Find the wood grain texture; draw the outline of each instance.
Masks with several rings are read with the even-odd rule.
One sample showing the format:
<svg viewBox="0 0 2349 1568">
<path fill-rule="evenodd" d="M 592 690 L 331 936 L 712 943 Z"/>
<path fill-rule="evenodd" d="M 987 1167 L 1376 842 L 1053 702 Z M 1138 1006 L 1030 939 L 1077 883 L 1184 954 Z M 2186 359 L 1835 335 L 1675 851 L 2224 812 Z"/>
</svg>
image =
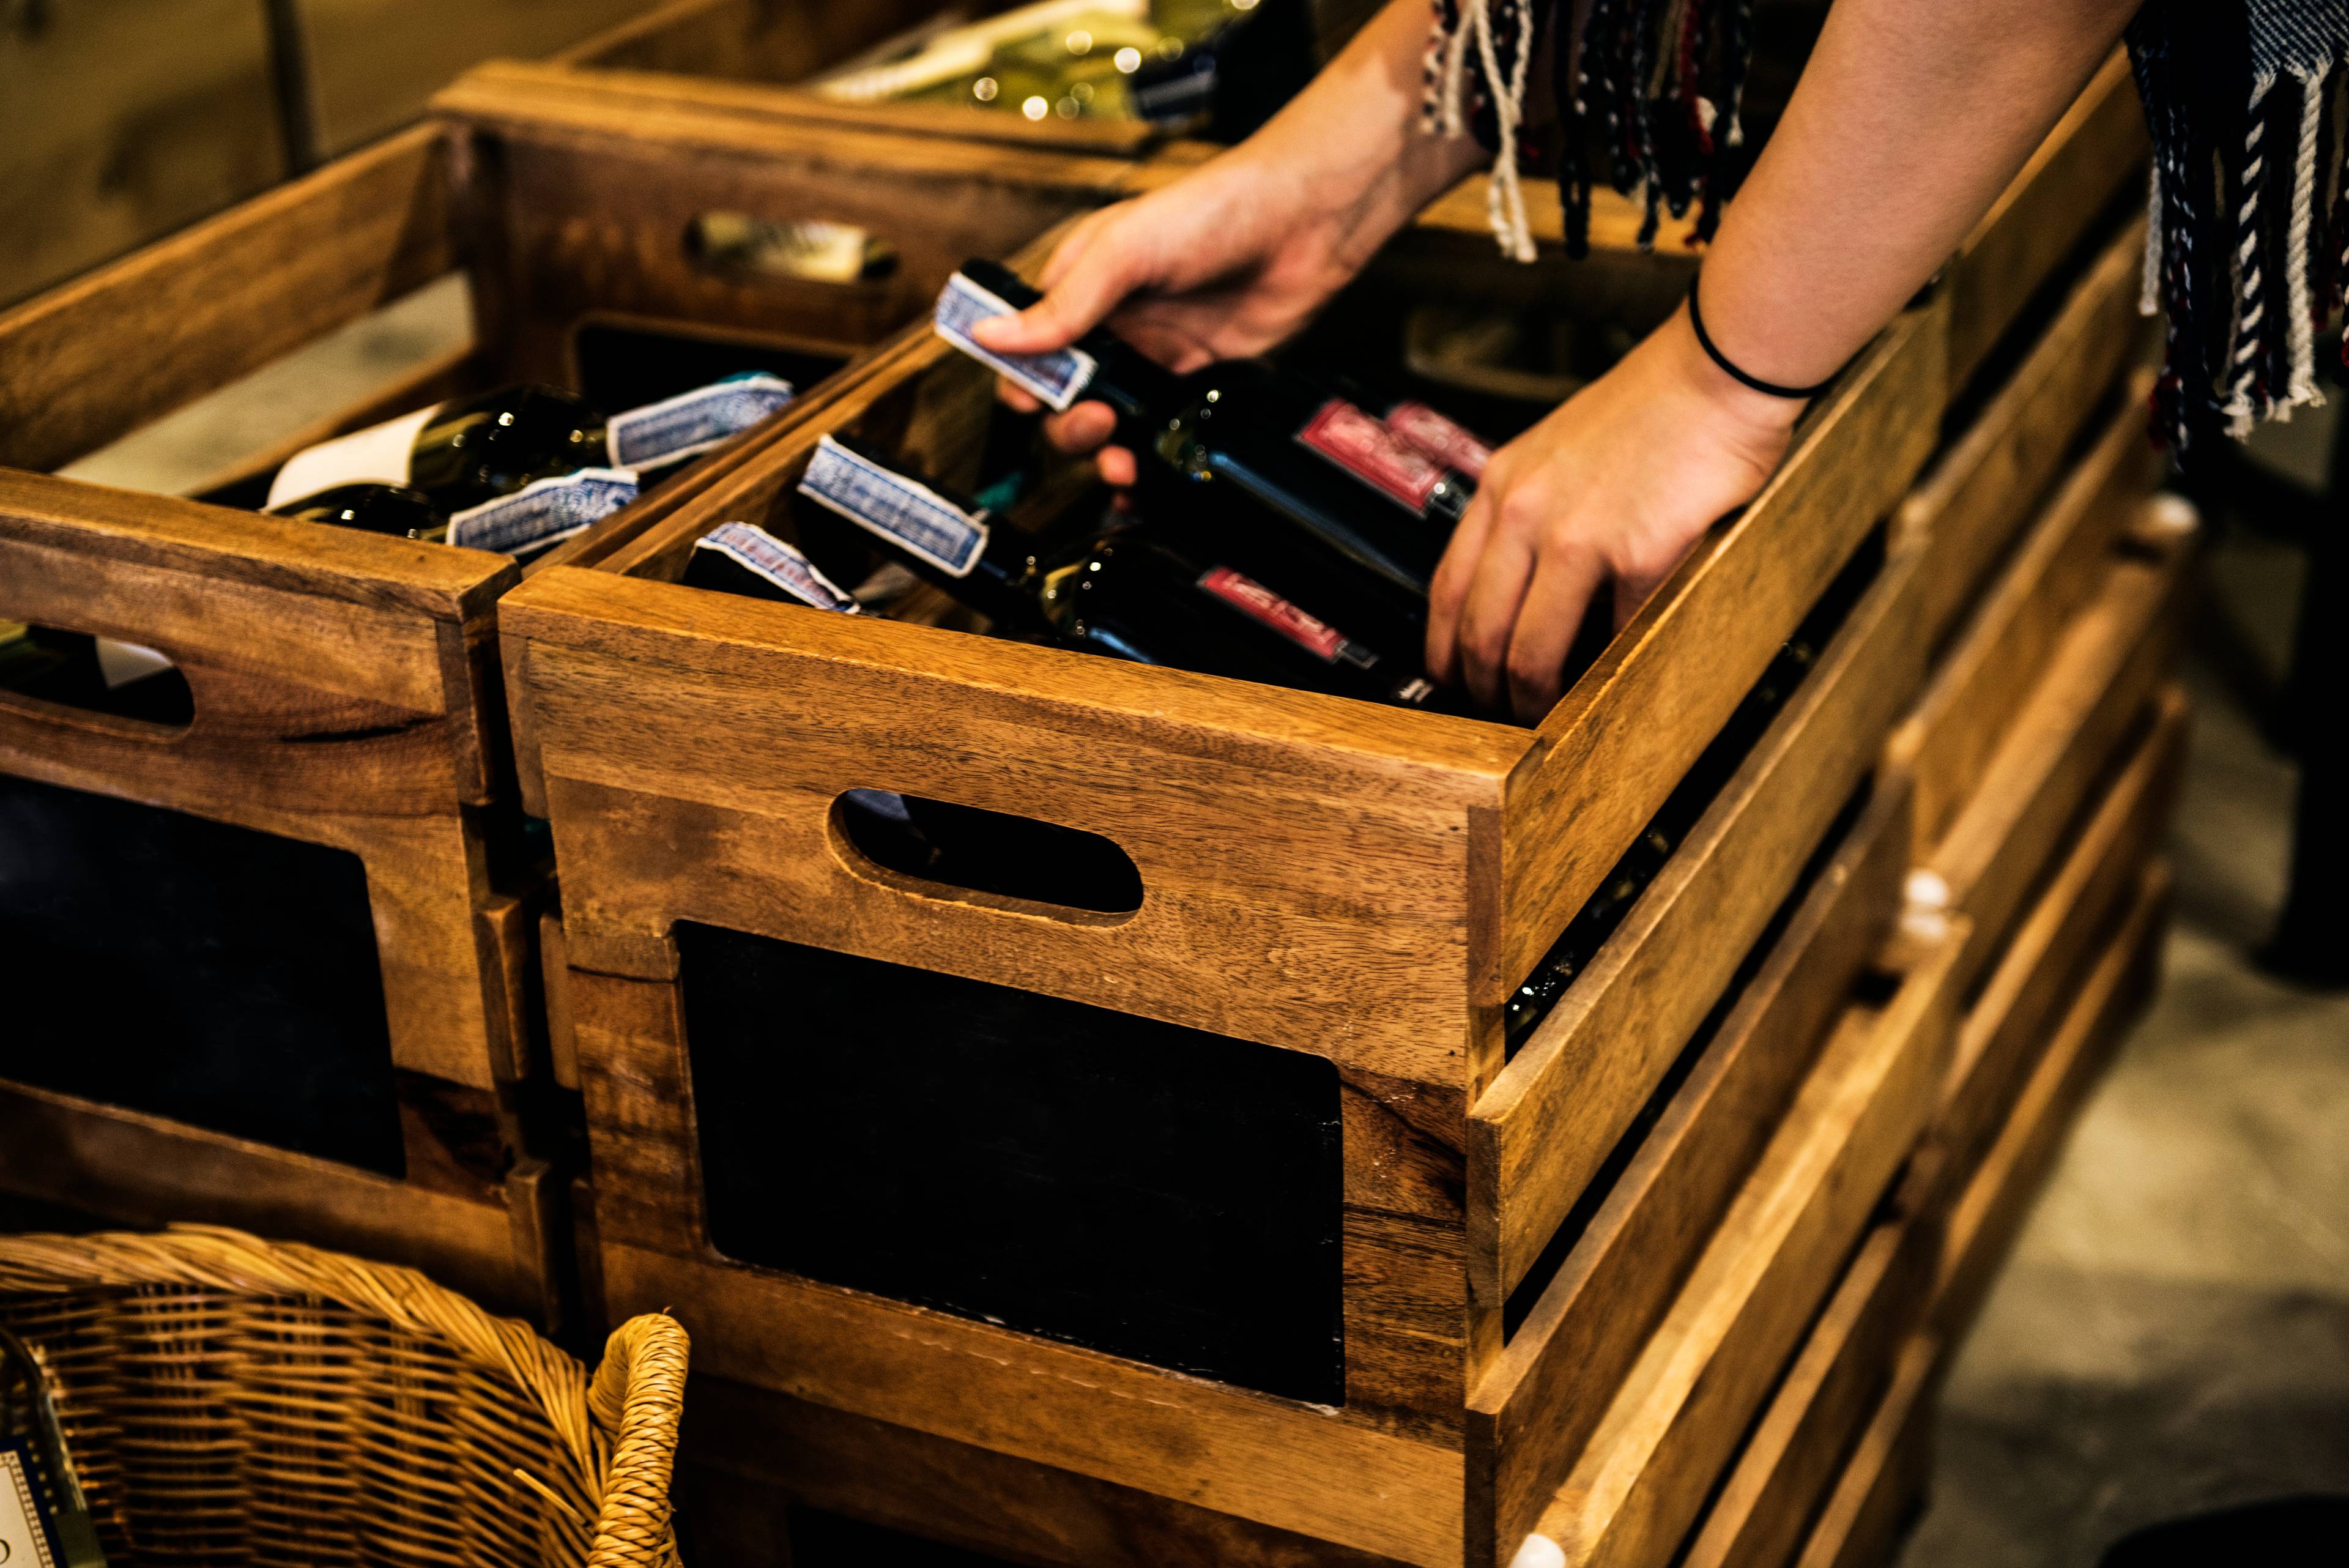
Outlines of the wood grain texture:
<svg viewBox="0 0 2349 1568">
<path fill-rule="evenodd" d="M 2172 817 L 2184 763 L 2189 710 L 2183 691 L 2172 685 L 2157 697 L 2154 722 L 2071 842 L 1968 1012 L 1934 1126 L 1932 1139 L 1954 1169 L 1971 1172 L 2007 1116 L 2022 1085 L 2085 971 L 2132 900 L 2143 867 L 2153 857 Z"/>
<path fill-rule="evenodd" d="M 1919 779 L 1918 833 L 1922 845 L 1936 846 L 1984 778 L 1985 771 L 2076 612 L 2102 583 L 2116 541 L 2139 515 L 2155 482 L 2155 456 L 2144 434 L 2141 404 L 2130 399 L 2112 420 L 2099 441 L 2065 476 L 1995 581 L 1967 618 L 1919 705 L 1892 740 L 1889 753 L 1915 771 Z"/>
<path fill-rule="evenodd" d="M 648 950 L 680 917 L 998 981 L 1278 1045 L 1303 1044 L 1348 1066 L 1439 1083 L 1464 1084 L 1467 931 L 1461 915 L 1472 809 L 1492 810 L 1522 734 L 1488 726 L 859 618 L 837 618 L 597 574 L 555 570 L 511 596 L 500 617 L 507 635 L 529 638 L 530 700 L 565 879 L 566 924 L 576 963 L 635 973 L 621 950 Z M 852 787 L 886 788 L 1049 820 L 1108 837 L 1133 859 L 1146 891 L 1133 917 L 1093 916 L 912 882 L 864 862 L 833 825 L 833 801 Z"/>
<path fill-rule="evenodd" d="M 94 1103 L 13 1085 L 0 1094 L 0 1185 L 14 1193 L 68 1205 L 123 1225 L 157 1226 L 175 1220 L 202 1220 L 411 1264 L 498 1310 L 539 1315 L 551 1283 L 515 1246 L 513 1228 L 502 1202 L 439 1190 Z"/>
<path fill-rule="evenodd" d="M 1924 1152 L 1912 1159 L 1885 1217 L 1869 1231 L 1729 1471 L 1682 1558 L 1685 1568 L 1778 1568 L 1795 1553 L 1875 1411 L 1896 1383 L 1902 1349 L 1923 1319 L 1940 1244 L 1936 1195 L 1943 1171 L 1938 1156 Z"/>
<path fill-rule="evenodd" d="M 2126 53 L 2118 50 L 2095 74 L 2079 99 L 1959 250 L 1945 271 L 1943 286 L 1951 298 L 1949 373 L 1952 387 L 1963 387 L 2054 269 L 2068 255 L 2132 177 L 2143 173 L 2149 144 Z"/>
<path fill-rule="evenodd" d="M 1531 1531 L 1605 1414 L 1607 1395 L 1629 1372 L 1778 1124 L 1852 985 L 1890 932 L 1909 855 L 1908 782 L 1896 774 L 1884 780 L 1682 1084 L 1497 1360 L 1472 1387 L 1468 1428 L 1468 1561 L 1491 1561 Z"/>
<path fill-rule="evenodd" d="M 1668 1563 L 1824 1299 L 1902 1161 L 1917 1143 L 1948 1065 L 1957 1006 L 1952 978 L 1960 940 L 1950 940 L 1908 977 L 1886 1007 L 1854 1006 L 1843 1019 L 1685 1284 L 1537 1527 L 1580 1566 Z"/>
<path fill-rule="evenodd" d="M 1610 939 L 1474 1106 L 1471 1122 L 1473 1292 L 1480 1302 L 1498 1302 L 1513 1290 L 1716 998 L 1777 907 L 1923 680 L 1923 648 L 1914 620 L 1915 557 L 1895 555 L 1847 618 L 1771 730 Z"/>
<path fill-rule="evenodd" d="M 57 468 L 150 420 L 429 281 L 456 265 L 450 243 L 447 161 L 437 128 L 417 128 L 261 196 L 17 306 L 0 318 L 0 463 L 37 471 Z"/>
<path fill-rule="evenodd" d="M 2046 672 L 1982 774 L 1989 783 L 1971 798 L 1925 863 L 1950 892 L 1950 907 L 1971 919 L 1974 934 L 1963 970 L 1970 986 L 2006 942 L 2031 891 L 2054 861 L 2055 851 L 2127 738 L 2144 722 L 2148 704 L 2169 668 L 2181 630 L 2191 548 L 2185 541 L 2171 541 L 2150 558 L 2116 558 L 2104 588 L 2084 607 L 2047 662 Z"/>
<path fill-rule="evenodd" d="M 699 1549 L 743 1568 L 789 1568 L 789 1514 L 794 1507 L 811 1507 L 1008 1561 L 1061 1568 L 1391 1568 L 1396 1560 L 1255 1523 L 1185 1501 L 740 1385 L 698 1376 L 692 1384 L 676 1490 L 680 1508 L 691 1511 Z"/>
<path fill-rule="evenodd" d="M 470 66 L 490 57 L 544 56 L 642 11 L 645 0 L 490 0 L 485 4 L 417 4 L 415 0 L 297 0 L 295 19 L 306 63 L 320 152 L 336 156 L 419 118 L 430 94 Z"/>
<path fill-rule="evenodd" d="M 1519 983 L 1663 799 L 1869 528 L 1890 511 L 1930 454 L 1945 395 L 1944 326 L 1938 306 L 1905 314 L 1810 415 L 1781 471 L 1741 515 L 1703 541 L 1539 725 L 1540 746 L 1511 778 L 1496 906 L 1485 918 L 1499 933 L 1479 978 L 1479 1001 L 1495 1006 Z"/>
<path fill-rule="evenodd" d="M 2139 223 L 2114 242 L 2075 287 L 2045 330 L 2008 379 L 1935 462 L 1898 513 L 1899 531 L 1921 543 L 1930 561 L 1920 614 L 1936 648 L 1973 599 L 2018 533 L 2041 505 L 2081 431 L 2147 340 L 2147 327 L 2137 311 L 2144 229 Z M 2143 398 L 2124 394 L 2123 400 L 2142 429 Z"/>
<path fill-rule="evenodd" d="M 1795 1563 L 1795 1568 L 1889 1568 L 1902 1532 L 1924 1490 L 1931 1470 L 1933 1419 L 1942 1345 L 1922 1335 L 1905 1346 L 1889 1389 L 1877 1408 Z"/>
<path fill-rule="evenodd" d="M 1584 1453 L 1536 1527 L 1578 1565 L 1665 1564 L 1682 1542 L 1736 1446 L 1836 1280 L 1891 1179 L 1924 1129 L 1950 1057 L 1957 1002 L 1953 980 L 1962 933 L 1954 931 L 1880 1009 L 1858 1005 L 1847 1013 L 1648 1347 L 1614 1397 Z"/>
<path fill-rule="evenodd" d="M 1194 1505 L 1426 1568 L 1449 1568 L 1459 1557 L 1459 1452 L 1330 1418 L 1329 1413 L 843 1290 L 609 1244 L 601 1251 L 611 1309 L 624 1315 L 654 1300 L 671 1304 L 707 1351 L 698 1360 L 709 1374 Z"/>
<path fill-rule="evenodd" d="M 1969 1327 L 2050 1170 L 2086 1095 L 2158 983 L 2173 879 L 2167 864 L 2158 860 L 2144 869 L 2127 917 L 2088 970 L 1978 1168 L 1961 1172 L 1937 1272 L 1931 1323 L 1937 1335 L 1954 1345 Z"/>
<path fill-rule="evenodd" d="M 269 91 L 267 37 L 262 8 L 249 0 L 79 0 L 71 5 L 11 6 L 0 29 L 0 83 L 5 83 L 7 134 L 0 143 L 0 210 L 13 218 L 0 232 L 0 306 L 14 301 L 243 198 L 285 177 L 285 161 Z"/>
</svg>

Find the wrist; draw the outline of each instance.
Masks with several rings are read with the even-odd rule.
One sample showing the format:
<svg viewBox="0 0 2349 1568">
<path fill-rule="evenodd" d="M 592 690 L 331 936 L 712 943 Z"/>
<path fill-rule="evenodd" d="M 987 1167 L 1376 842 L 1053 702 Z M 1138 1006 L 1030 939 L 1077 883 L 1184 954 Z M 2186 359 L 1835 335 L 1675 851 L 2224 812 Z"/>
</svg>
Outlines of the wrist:
<svg viewBox="0 0 2349 1568">
<path fill-rule="evenodd" d="M 1779 396 L 1761 391 L 1740 381 L 1714 360 L 1699 339 L 1686 301 L 1658 332 L 1676 376 L 1699 402 L 1733 427 L 1782 445 L 1810 402 L 1808 399 Z"/>
</svg>

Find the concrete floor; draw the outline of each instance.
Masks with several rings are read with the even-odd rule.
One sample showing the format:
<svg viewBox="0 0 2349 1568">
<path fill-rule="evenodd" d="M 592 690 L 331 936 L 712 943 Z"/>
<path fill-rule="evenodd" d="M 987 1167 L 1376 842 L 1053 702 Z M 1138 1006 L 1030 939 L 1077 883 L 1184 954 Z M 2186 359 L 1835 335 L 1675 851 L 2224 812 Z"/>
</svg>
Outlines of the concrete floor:
<svg viewBox="0 0 2349 1568">
<path fill-rule="evenodd" d="M 2302 993 L 2256 972 L 2244 955 L 2264 937 L 2282 896 L 2293 775 L 2206 668 L 2189 664 L 2198 707 L 2191 759 L 2171 852 L 2179 877 L 2161 992 L 2094 1096 L 1951 1373 L 1939 1421 L 1932 1496 L 1899 1560 L 1902 1568 L 2067 1568 L 2093 1563 L 2111 1541 L 2139 1525 L 2192 1511 L 2305 1490 L 2349 1491 L 2349 997 Z M 2289 551 L 2240 537 L 2222 544 L 2213 561 L 2212 597 L 2280 669 L 2295 601 L 2296 565 Z"/>
</svg>

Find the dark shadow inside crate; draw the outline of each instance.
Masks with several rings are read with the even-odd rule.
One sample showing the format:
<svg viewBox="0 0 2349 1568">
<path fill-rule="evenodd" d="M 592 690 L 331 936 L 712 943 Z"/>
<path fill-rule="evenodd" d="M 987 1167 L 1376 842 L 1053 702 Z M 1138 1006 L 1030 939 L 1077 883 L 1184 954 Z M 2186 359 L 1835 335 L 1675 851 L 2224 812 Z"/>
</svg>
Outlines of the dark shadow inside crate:
<svg viewBox="0 0 2349 1568">
<path fill-rule="evenodd" d="M 916 1536 L 891 1528 L 801 1505 L 793 1505 L 785 1515 L 791 1568 L 1011 1568 L 1007 1560 Z"/>
<path fill-rule="evenodd" d="M 363 866 L 357 855 L 130 802 L 0 775 L 0 985 L 12 1016 L 0 1036 L 0 1077 L 397 1177 L 406 1169 L 381 978 Z"/>
<path fill-rule="evenodd" d="M 729 1257 L 1286 1397 L 1335 1405 L 1343 1401 L 1340 1249 L 1341 1158 L 1338 1075 L 1330 1061 L 1033 992 L 683 921 L 676 929 L 709 1241 Z"/>
</svg>

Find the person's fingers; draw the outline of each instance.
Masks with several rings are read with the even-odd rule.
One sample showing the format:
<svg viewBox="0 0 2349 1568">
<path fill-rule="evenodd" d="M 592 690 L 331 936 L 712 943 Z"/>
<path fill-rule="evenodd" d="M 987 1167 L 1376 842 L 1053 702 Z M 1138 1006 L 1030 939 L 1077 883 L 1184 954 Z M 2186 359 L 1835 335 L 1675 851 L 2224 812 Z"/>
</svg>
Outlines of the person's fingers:
<svg viewBox="0 0 2349 1568">
<path fill-rule="evenodd" d="M 998 400 L 1013 410 L 1024 414 L 1035 413 L 1042 408 L 1041 402 L 1028 391 L 1007 379 L 999 379 L 996 390 Z"/>
<path fill-rule="evenodd" d="M 1132 487 L 1138 481 L 1138 464 L 1134 454 L 1128 449 L 1113 445 L 1103 447 L 1096 456 L 1096 465 L 1102 480 L 1113 487 L 1123 489 Z"/>
<path fill-rule="evenodd" d="M 1427 672 L 1432 679 L 1447 685 L 1459 680 L 1457 634 L 1468 591 L 1473 584 L 1497 505 L 1496 492 L 1480 489 L 1456 527 L 1431 583 L 1425 652 Z"/>
<path fill-rule="evenodd" d="M 1071 271 L 1096 239 L 1106 223 L 1128 211 L 1123 204 L 1095 210 L 1080 219 L 1046 263 L 1038 278 L 1039 288 L 1048 291 Z"/>
<path fill-rule="evenodd" d="M 1463 685 L 1482 707 L 1496 707 L 1506 695 L 1506 657 L 1514 628 L 1534 571 L 1534 531 L 1518 514 L 1526 504 L 1515 498 L 1503 502 L 1483 549 L 1463 607 L 1456 639 Z"/>
<path fill-rule="evenodd" d="M 978 345 L 1000 355 L 1042 354 L 1066 347 L 1102 322 L 1136 289 L 1140 270 L 1130 259 L 1129 249 L 1106 234 L 1087 246 L 1061 277 L 1049 286 L 1042 299 L 1026 310 L 978 322 L 970 330 Z"/>
<path fill-rule="evenodd" d="M 1042 425 L 1046 437 L 1058 451 L 1072 455 L 1082 455 L 1102 446 L 1115 432 L 1117 421 L 1114 412 L 1107 404 L 1091 400 L 1076 403 L 1064 412 L 1049 417 Z"/>
<path fill-rule="evenodd" d="M 1518 609 L 1506 656 L 1506 676 L 1511 705 L 1520 722 L 1533 723 L 1544 717 L 1563 693 L 1563 663 L 1607 574 L 1599 551 L 1570 536 L 1557 541 L 1541 552 L 1529 587 Z"/>
</svg>

